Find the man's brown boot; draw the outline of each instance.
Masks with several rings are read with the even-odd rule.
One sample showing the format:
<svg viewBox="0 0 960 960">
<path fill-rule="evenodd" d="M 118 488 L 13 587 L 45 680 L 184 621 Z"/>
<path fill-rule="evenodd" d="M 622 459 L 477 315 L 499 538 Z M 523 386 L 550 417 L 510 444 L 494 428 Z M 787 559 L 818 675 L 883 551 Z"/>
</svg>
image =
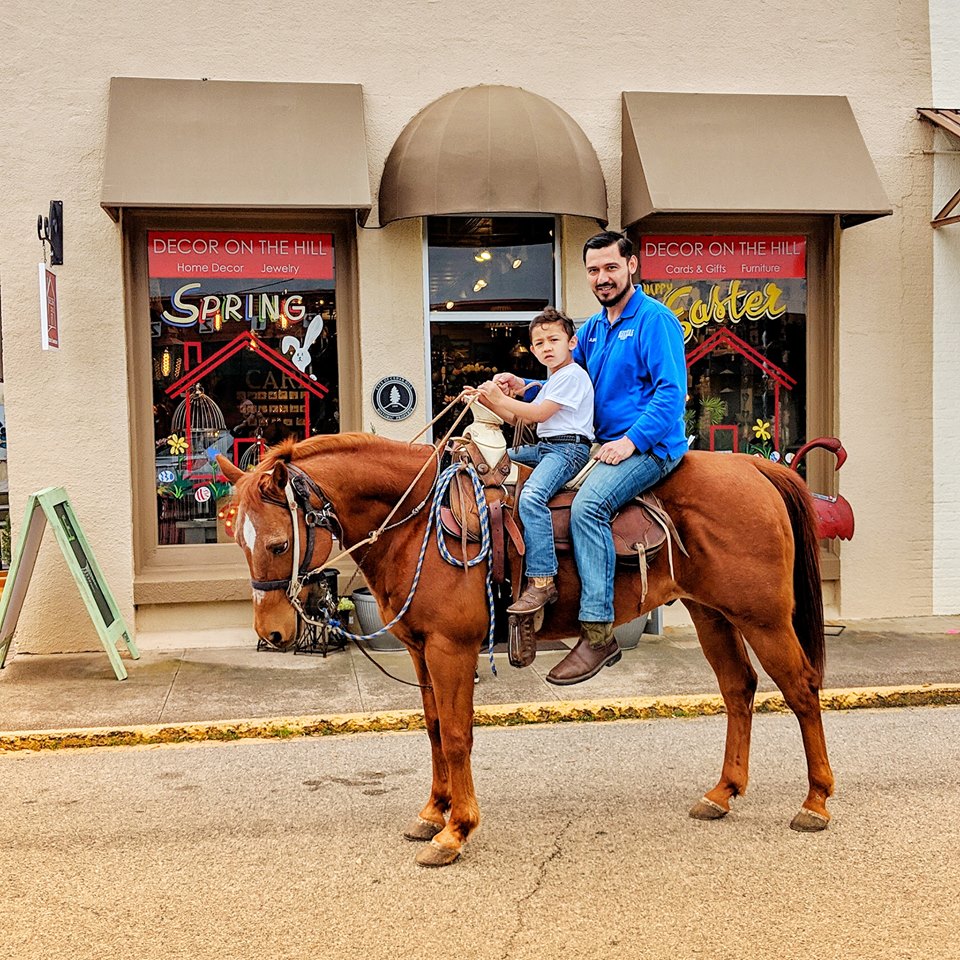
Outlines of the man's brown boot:
<svg viewBox="0 0 960 960">
<path fill-rule="evenodd" d="M 608 622 L 582 622 L 579 642 L 548 674 L 545 680 L 556 685 L 570 685 L 590 679 L 604 667 L 613 665 L 621 659 L 622 654 L 613 635 L 613 624 Z"/>
<path fill-rule="evenodd" d="M 541 610 L 546 604 L 554 602 L 558 596 L 557 589 L 552 578 L 532 578 L 528 585 L 517 601 L 506 609 L 509 614 L 529 615 Z M 549 580 L 545 585 L 542 580 Z M 540 585 L 536 582 L 541 579 Z"/>
</svg>

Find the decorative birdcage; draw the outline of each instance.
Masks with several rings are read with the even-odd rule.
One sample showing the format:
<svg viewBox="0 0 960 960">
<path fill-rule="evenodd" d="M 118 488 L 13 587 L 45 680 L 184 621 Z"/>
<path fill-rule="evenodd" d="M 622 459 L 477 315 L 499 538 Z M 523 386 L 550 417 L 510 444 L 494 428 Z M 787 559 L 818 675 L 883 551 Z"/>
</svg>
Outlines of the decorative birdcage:
<svg viewBox="0 0 960 960">
<path fill-rule="evenodd" d="M 251 470 L 260 462 L 264 448 L 264 444 L 262 438 L 258 435 L 254 442 L 249 444 L 241 457 L 238 465 L 242 470 L 247 471 Z"/>
<path fill-rule="evenodd" d="M 171 424 L 172 434 L 185 437 L 188 447 L 188 456 L 195 457 L 202 456 L 208 448 L 216 442 L 226 430 L 226 424 L 222 411 L 215 401 L 205 393 L 201 385 L 198 384 L 191 388 L 172 415 Z"/>
</svg>

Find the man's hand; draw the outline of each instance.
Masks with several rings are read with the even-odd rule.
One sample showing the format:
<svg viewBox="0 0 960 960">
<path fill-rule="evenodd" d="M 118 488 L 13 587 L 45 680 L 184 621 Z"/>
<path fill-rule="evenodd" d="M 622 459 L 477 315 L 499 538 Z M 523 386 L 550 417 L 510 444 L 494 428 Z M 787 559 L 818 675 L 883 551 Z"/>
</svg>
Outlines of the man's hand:
<svg viewBox="0 0 960 960">
<path fill-rule="evenodd" d="M 635 452 L 636 448 L 633 442 L 627 436 L 620 439 L 603 444 L 593 458 L 599 461 L 610 464 L 617 464 L 628 458 Z"/>
<path fill-rule="evenodd" d="M 492 382 L 496 384 L 506 396 L 519 396 L 524 392 L 527 386 L 522 379 L 513 374 L 506 372 L 495 374 Z"/>
</svg>

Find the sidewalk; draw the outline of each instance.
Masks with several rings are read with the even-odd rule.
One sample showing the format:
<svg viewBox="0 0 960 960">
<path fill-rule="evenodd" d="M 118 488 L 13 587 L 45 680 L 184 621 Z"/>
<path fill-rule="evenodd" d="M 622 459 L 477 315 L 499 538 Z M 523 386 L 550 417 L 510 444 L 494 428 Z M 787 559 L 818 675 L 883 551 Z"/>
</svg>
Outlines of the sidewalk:
<svg viewBox="0 0 960 960">
<path fill-rule="evenodd" d="M 208 648 L 146 653 L 136 662 L 125 656 L 129 679 L 117 682 L 104 652 L 66 655 L 14 655 L 0 675 L 0 729 L 1 733 L 98 728 L 127 729 L 141 725 L 184 725 L 252 719 L 267 720 L 419 710 L 419 691 L 386 678 L 355 647 L 321 656 L 257 651 L 251 648 Z M 563 650 L 542 651 L 531 668 L 513 669 L 502 652 L 494 654 L 499 676 L 491 676 L 487 655 L 482 654 L 475 698 L 477 706 L 522 705 L 521 713 L 549 718 L 565 705 L 576 705 L 578 718 L 608 716 L 624 698 L 698 698 L 718 712 L 717 683 L 692 633 L 673 631 L 661 636 L 644 635 L 636 649 L 625 651 L 622 661 L 586 683 L 560 688 L 545 683 L 545 674 L 563 655 Z M 840 636 L 828 636 L 825 691 L 957 686 L 960 701 L 960 616 L 851 622 Z M 403 652 L 373 654 L 386 669 L 407 681 L 415 679 L 409 657 Z M 775 685 L 760 671 L 760 693 L 776 691 Z"/>
</svg>

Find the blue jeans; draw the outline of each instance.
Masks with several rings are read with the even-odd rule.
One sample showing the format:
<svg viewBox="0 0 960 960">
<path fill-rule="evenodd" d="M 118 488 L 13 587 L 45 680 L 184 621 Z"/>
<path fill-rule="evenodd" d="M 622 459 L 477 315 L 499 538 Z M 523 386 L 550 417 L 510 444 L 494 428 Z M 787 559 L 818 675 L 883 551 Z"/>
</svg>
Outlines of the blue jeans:
<svg viewBox="0 0 960 960">
<path fill-rule="evenodd" d="M 632 498 L 654 485 L 676 467 L 681 460 L 663 459 L 651 453 L 635 453 L 617 465 L 596 463 L 577 493 L 571 509 L 571 532 L 578 571 L 581 579 L 580 622 L 612 622 L 614 618 L 614 594 L 615 552 L 611 530 L 612 520 L 617 511 Z"/>
<path fill-rule="evenodd" d="M 528 577 L 551 577 L 557 574 L 558 568 L 549 503 L 550 499 L 585 466 L 589 459 L 590 448 L 589 444 L 565 443 L 542 442 L 509 449 L 511 460 L 534 468 L 533 472 L 522 487 L 519 499 L 518 510 L 523 526 L 526 549 L 526 571 Z"/>
</svg>

